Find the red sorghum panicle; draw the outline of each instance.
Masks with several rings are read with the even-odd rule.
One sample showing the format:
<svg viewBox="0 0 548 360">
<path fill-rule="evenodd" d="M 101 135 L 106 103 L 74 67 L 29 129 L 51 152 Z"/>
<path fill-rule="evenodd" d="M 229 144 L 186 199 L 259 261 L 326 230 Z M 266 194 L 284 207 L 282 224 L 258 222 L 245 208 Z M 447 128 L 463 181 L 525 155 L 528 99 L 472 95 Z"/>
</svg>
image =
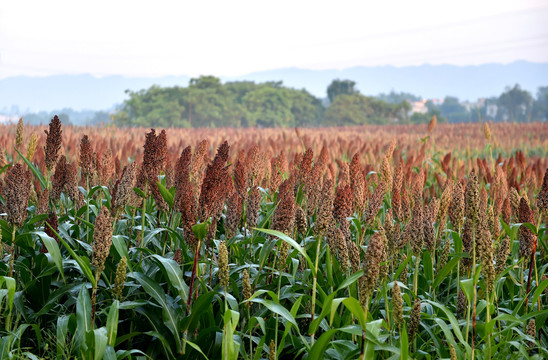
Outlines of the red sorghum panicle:
<svg viewBox="0 0 548 360">
<path fill-rule="evenodd" d="M 364 213 L 364 223 L 369 226 L 373 223 L 380 208 L 383 202 L 384 196 L 387 188 L 385 183 L 381 182 L 375 189 L 369 200 L 367 207 Z"/>
<path fill-rule="evenodd" d="M 472 229 L 476 229 L 477 225 L 478 225 L 480 209 L 479 210 L 480 202 L 479 185 L 477 176 L 474 170 L 469 174 L 465 194 L 465 216 L 470 222 Z"/>
<path fill-rule="evenodd" d="M 136 176 L 137 172 L 136 163 L 132 162 L 131 164 L 125 166 L 120 179 L 116 183 L 113 192 L 112 200 L 112 204 L 113 208 L 124 209 L 128 205 L 132 203 L 135 196 L 134 188 L 136 184 Z"/>
<path fill-rule="evenodd" d="M 112 219 L 108 210 L 104 205 L 101 210 L 95 221 L 92 248 L 92 260 L 91 264 L 96 267 L 96 273 L 100 275 L 104 268 L 104 264 L 109 254 L 112 241 L 112 235 L 113 231 L 112 224 Z"/>
<path fill-rule="evenodd" d="M 410 315 L 408 331 L 409 341 L 410 347 L 413 342 L 416 335 L 417 335 L 418 329 L 420 323 L 421 305 L 421 301 L 419 297 L 415 298 L 414 304 Z"/>
<path fill-rule="evenodd" d="M 87 135 L 84 135 L 81 140 L 80 144 L 79 161 L 79 165 L 81 169 L 82 176 L 85 178 L 93 175 L 93 153 L 90 142 Z"/>
<path fill-rule="evenodd" d="M 42 191 L 40 195 L 39 194 L 38 203 L 36 209 L 36 215 L 38 215 L 45 214 L 49 212 L 49 200 L 50 194 L 48 189 L 47 188 Z"/>
<path fill-rule="evenodd" d="M 365 185 L 365 180 L 362 173 L 362 169 L 359 160 L 359 155 L 357 152 L 353 157 L 349 168 L 350 170 L 350 184 L 352 189 L 353 195 L 353 199 L 354 210 L 360 214 L 364 213 L 365 207 L 365 191 L 366 193 Z"/>
<path fill-rule="evenodd" d="M 227 208 L 225 220 L 225 229 L 227 238 L 230 238 L 237 234 L 240 222 L 243 209 L 243 200 L 240 196 L 238 192 L 234 192 L 228 199 L 227 204 Z"/>
<path fill-rule="evenodd" d="M 23 224 L 27 216 L 27 208 L 31 185 L 31 175 L 29 171 L 25 171 L 22 164 L 15 164 L 9 171 L 5 177 L 5 184 L 3 190 L 4 197 L 6 202 L 7 219 L 12 224 L 19 227 Z"/>
<path fill-rule="evenodd" d="M 247 227 L 251 229 L 257 226 L 258 217 L 260 208 L 261 194 L 258 187 L 252 187 L 250 190 L 247 205 L 246 213 Z"/>
<path fill-rule="evenodd" d="M 537 198 L 537 205 L 538 209 L 542 212 L 548 212 L 548 168 L 547 168 L 544 175 L 543 180 L 542 186 Z"/>
<path fill-rule="evenodd" d="M 62 141 L 62 137 L 61 122 L 56 114 L 49 124 L 49 130 L 44 130 L 47 136 L 46 140 L 45 155 L 45 164 L 47 169 L 51 171 L 51 170 L 57 162 Z"/>
<path fill-rule="evenodd" d="M 57 216 L 54 212 L 50 212 L 49 215 L 48 219 L 46 219 L 44 226 L 44 232 L 49 236 L 59 242 L 58 237 L 57 239 L 56 231 L 58 234 L 58 225 L 59 225 Z M 44 244 L 41 251 L 41 252 L 46 254 L 47 250 Z"/>
<path fill-rule="evenodd" d="M 184 149 L 176 164 L 175 181 L 175 186 L 176 190 L 174 202 L 174 206 L 181 214 L 181 221 L 184 232 L 184 236 L 185 242 L 193 248 L 198 244 L 191 227 L 197 223 L 197 207 L 195 195 L 191 181 L 191 147 L 189 146 Z"/>
<path fill-rule="evenodd" d="M 244 162 L 237 161 L 234 170 L 234 186 L 236 191 L 243 200 L 247 199 L 247 173 Z"/>
<path fill-rule="evenodd" d="M 380 272 L 380 265 L 385 247 L 382 235 L 377 232 L 371 236 L 365 255 L 365 259 L 363 264 L 364 276 L 363 274 L 364 287 L 360 296 L 360 302 L 364 308 L 367 304 L 364 302 L 371 297 L 375 288 Z"/>
<path fill-rule="evenodd" d="M 464 223 L 465 209 L 464 195 L 464 191 L 462 185 L 458 181 L 452 190 L 452 195 L 451 204 L 449 210 L 450 219 L 454 230 L 460 231 Z"/>
<path fill-rule="evenodd" d="M 495 254 L 496 270 L 496 274 L 500 274 L 506 267 L 506 263 L 508 256 L 510 252 L 510 239 L 507 235 L 501 239 L 499 247 Z"/>
<path fill-rule="evenodd" d="M 526 226 L 522 225 L 519 230 L 519 252 L 520 258 L 524 257 L 528 258 L 531 254 L 533 246 L 535 240 L 535 236 L 532 231 L 528 228 Z M 533 211 L 530 208 L 526 199 L 521 197 L 519 208 L 519 223 L 528 223 L 535 224 L 534 215 Z"/>
</svg>

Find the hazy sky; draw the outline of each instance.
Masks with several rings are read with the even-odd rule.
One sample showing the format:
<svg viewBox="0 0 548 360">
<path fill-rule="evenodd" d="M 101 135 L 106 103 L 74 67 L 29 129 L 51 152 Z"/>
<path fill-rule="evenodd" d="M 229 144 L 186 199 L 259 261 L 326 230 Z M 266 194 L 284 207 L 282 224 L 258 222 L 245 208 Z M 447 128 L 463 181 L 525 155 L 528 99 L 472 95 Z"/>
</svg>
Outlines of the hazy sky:
<svg viewBox="0 0 548 360">
<path fill-rule="evenodd" d="M 548 0 L 529 0 L 389 1 L 280 1 L 145 1 L 13 1 L 1 0 L 0 5 L 0 78 L 18 75 L 78 74 L 144 76 L 213 74 L 219 76 L 235 76 L 257 71 L 288 67 L 320 69 L 375 65 L 457 64 L 508 63 L 517 60 L 548 62 Z"/>
</svg>

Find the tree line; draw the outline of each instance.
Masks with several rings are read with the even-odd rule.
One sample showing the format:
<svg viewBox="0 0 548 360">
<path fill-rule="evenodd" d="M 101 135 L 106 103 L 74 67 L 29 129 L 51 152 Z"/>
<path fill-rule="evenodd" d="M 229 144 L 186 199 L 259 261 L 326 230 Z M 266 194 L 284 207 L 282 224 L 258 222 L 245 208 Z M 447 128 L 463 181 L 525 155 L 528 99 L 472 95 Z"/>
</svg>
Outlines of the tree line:
<svg viewBox="0 0 548 360">
<path fill-rule="evenodd" d="M 138 91 L 126 91 L 128 97 L 114 115 L 115 124 L 122 126 L 188 127 L 254 127 L 340 126 L 374 124 L 411 123 L 426 123 L 436 114 L 439 122 L 462 122 L 483 120 L 504 121 L 523 121 L 544 120 L 548 119 L 548 87 L 539 88 L 537 99 L 517 85 L 507 89 L 498 97 L 488 98 L 476 103 L 461 103 L 458 98 L 449 96 L 439 102 L 426 101 L 427 113 L 412 113 L 411 101 L 420 101 L 421 97 L 407 93 L 397 93 L 381 94 L 375 97 L 363 95 L 356 88 L 356 82 L 349 80 L 334 80 L 327 88 L 327 99 L 317 98 L 304 89 L 296 89 L 283 86 L 282 82 L 255 83 L 250 81 L 243 81 L 222 83 L 220 79 L 213 76 L 203 76 L 191 79 L 188 86 L 161 87 L 155 86 Z"/>
</svg>

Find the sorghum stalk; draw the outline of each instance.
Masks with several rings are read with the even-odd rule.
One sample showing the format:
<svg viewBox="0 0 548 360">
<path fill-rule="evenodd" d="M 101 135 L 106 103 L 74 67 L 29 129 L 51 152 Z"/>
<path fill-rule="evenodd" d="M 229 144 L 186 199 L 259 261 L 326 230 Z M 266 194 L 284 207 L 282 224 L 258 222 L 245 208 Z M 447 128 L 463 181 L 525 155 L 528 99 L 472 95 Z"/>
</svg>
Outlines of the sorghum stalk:
<svg viewBox="0 0 548 360">
<path fill-rule="evenodd" d="M 311 323 L 314 319 L 315 309 L 316 298 L 317 276 L 319 259 L 320 251 L 321 240 L 317 235 L 316 237 L 317 246 L 316 249 L 316 254 L 313 281 L 312 295 L 311 316 Z M 312 332 L 311 337 L 311 346 L 314 342 L 314 338 L 315 332 Z"/>
</svg>

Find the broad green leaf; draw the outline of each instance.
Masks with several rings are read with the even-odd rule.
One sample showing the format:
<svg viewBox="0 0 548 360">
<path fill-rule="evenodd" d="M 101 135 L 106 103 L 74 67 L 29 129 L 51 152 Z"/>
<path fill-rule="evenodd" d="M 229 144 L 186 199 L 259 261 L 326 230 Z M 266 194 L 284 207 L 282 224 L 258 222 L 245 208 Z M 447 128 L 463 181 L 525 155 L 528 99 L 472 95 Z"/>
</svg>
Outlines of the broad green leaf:
<svg viewBox="0 0 548 360">
<path fill-rule="evenodd" d="M 259 303 L 265 306 L 271 311 L 281 316 L 290 323 L 296 327 L 298 326 L 296 322 L 294 317 L 290 314 L 290 312 L 279 304 L 272 301 L 259 298 L 255 298 L 251 300 L 252 302 Z"/>
<path fill-rule="evenodd" d="M 39 181 L 42 189 L 46 189 L 47 185 L 46 181 L 43 175 L 37 167 L 23 155 L 20 152 L 15 146 L 14 148 L 19 155 L 27 165 L 31 171 L 36 177 Z"/>
<path fill-rule="evenodd" d="M 347 309 L 351 311 L 358 320 L 359 323 L 363 330 L 364 329 L 365 329 L 366 320 L 364 311 L 359 302 L 359 301 L 352 297 L 349 297 L 345 299 L 344 298 L 343 303 Z"/>
<path fill-rule="evenodd" d="M 330 329 L 322 334 L 314 343 L 308 355 L 308 359 L 320 359 L 324 358 L 324 354 L 330 343 L 333 337 L 337 333 L 338 329 Z"/>
<path fill-rule="evenodd" d="M 93 327 L 91 321 L 91 301 L 88 290 L 85 286 L 82 286 L 77 299 L 76 306 L 76 321 L 77 325 L 76 332 L 76 342 L 77 348 L 79 348 L 81 352 L 87 352 L 89 345 L 87 339 L 87 333 L 92 331 Z"/>
<path fill-rule="evenodd" d="M 158 180 L 157 184 L 160 192 L 162 196 L 171 209 L 172 208 L 174 204 L 174 197 L 168 189 L 159 181 Z"/>
<path fill-rule="evenodd" d="M 94 341 L 95 339 L 94 348 L 94 360 L 100 360 L 104 358 L 104 354 L 107 344 L 108 340 L 107 335 L 107 331 L 104 326 L 100 328 L 94 330 Z"/>
<path fill-rule="evenodd" d="M 4 276 L 0 276 L 0 287 L 1 287 L 5 284 L 8 294 L 8 303 L 9 311 L 11 312 L 13 308 L 15 296 L 16 284 L 15 279 L 11 277 Z"/>
<path fill-rule="evenodd" d="M 181 351 L 182 345 L 182 341 L 178 331 L 177 322 L 177 316 L 174 310 L 167 302 L 164 291 L 162 289 L 157 283 L 147 276 L 141 273 L 137 272 L 133 272 L 127 275 L 132 277 L 139 282 L 147 294 L 154 298 L 158 304 L 162 307 L 164 315 L 166 316 L 166 325 L 171 331 L 174 338 L 176 342 L 177 348 L 177 352 Z"/>
<path fill-rule="evenodd" d="M 310 270 L 311 269 L 314 273 L 314 268 L 315 268 L 311 260 L 307 254 L 304 248 L 300 245 L 293 239 L 280 231 L 274 230 L 258 228 L 253 229 L 270 235 L 275 236 L 286 242 L 293 247 L 304 257 L 308 264 Z"/>
<path fill-rule="evenodd" d="M 38 235 L 43 243 L 46 247 L 53 260 L 61 275 L 64 281 L 64 272 L 60 250 L 57 242 L 51 237 L 42 231 L 35 231 L 34 234 Z"/>
<path fill-rule="evenodd" d="M 108 340 L 107 344 L 114 347 L 116 344 L 117 331 L 118 327 L 119 313 L 119 300 L 114 300 L 110 307 L 109 314 L 108 312 L 106 327 Z"/>
<path fill-rule="evenodd" d="M 70 316 L 68 315 L 63 315 L 58 317 L 57 321 L 56 336 L 56 341 L 57 359 L 61 360 L 65 350 L 66 342 L 66 338 Z"/>
<path fill-rule="evenodd" d="M 188 298 L 188 293 L 189 289 L 188 285 L 184 282 L 183 278 L 183 274 L 180 266 L 175 260 L 165 258 L 155 253 L 152 257 L 165 271 L 172 286 L 176 288 L 183 302 Z"/>
</svg>

